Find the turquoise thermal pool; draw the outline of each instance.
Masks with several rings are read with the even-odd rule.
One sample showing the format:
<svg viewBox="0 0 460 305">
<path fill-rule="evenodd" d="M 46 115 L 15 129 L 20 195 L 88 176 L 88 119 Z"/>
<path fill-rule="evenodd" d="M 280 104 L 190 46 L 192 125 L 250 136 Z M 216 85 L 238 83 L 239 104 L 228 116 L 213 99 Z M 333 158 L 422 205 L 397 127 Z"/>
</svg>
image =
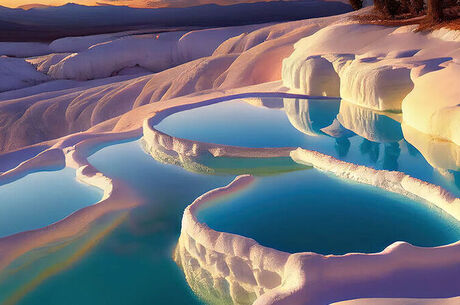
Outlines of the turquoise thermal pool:
<svg viewBox="0 0 460 305">
<path fill-rule="evenodd" d="M 370 186 L 347 182 L 312 169 L 259 178 L 246 189 L 220 199 L 208 203 L 200 209 L 197 215 L 199 221 L 205 223 L 217 231 L 233 233 L 252 238 L 262 245 L 291 253 L 309 251 L 324 254 L 344 254 L 354 252 L 374 253 L 380 251 L 395 241 L 405 241 L 418 246 L 437 246 L 452 243 L 460 240 L 460 223 L 448 215 L 433 207 Z"/>
<path fill-rule="evenodd" d="M 29 230 L 37 229 L 46 226 L 62 219 L 74 212 L 84 207 L 94 204 L 101 199 L 103 193 L 99 189 L 86 185 L 77 181 L 75 177 L 75 170 L 69 168 L 65 168 L 57 171 L 41 171 L 32 173 L 15 181 L 0 186 L 0 238 L 9 235 Z"/>
<path fill-rule="evenodd" d="M 387 116 L 347 103 L 332 99 L 312 100 L 285 98 L 271 98 L 266 101 L 262 98 L 257 107 L 244 100 L 232 100 L 173 113 L 152 127 L 162 132 L 175 137 L 203 142 L 248 147 L 300 147 L 321 152 L 342 160 L 379 169 L 396 170 L 406 173 L 414 177 L 443 186 L 456 195 L 460 195 L 460 173 L 457 168 L 440 171 L 434 169 L 417 149 L 406 140 L 399 122 Z"/>
<path fill-rule="evenodd" d="M 67 305 L 95 304 L 130 305 L 156 304 L 181 305 L 202 304 L 187 285 L 182 272 L 172 259 L 172 253 L 180 233 L 182 213 L 185 207 L 197 197 L 208 190 L 228 184 L 234 176 L 211 176 L 188 172 L 177 166 L 160 163 L 144 152 L 139 141 L 109 145 L 94 153 L 89 159 L 91 164 L 108 176 L 118 178 L 127 184 L 146 201 L 143 205 L 127 211 L 112 212 L 92 224 L 86 233 L 61 245 L 45 247 L 42 251 L 34 251 L 8 268 L 0 272 L 0 304 L 6 304 L 6 301 L 21 293 L 23 289 L 39 281 L 39 285 L 25 294 L 15 305 L 61 304 L 63 299 Z M 50 270 L 60 270 L 52 275 Z"/>
<path fill-rule="evenodd" d="M 173 151 L 156 152 L 154 148 L 143 148 L 142 139 L 107 143 L 96 146 L 88 161 L 105 175 L 123 181 L 143 200 L 143 204 L 131 209 L 109 212 L 95 221 L 82 233 L 67 240 L 27 252 L 0 272 L 0 304 L 18 305 L 61 304 L 63 299 L 67 305 L 94 304 L 132 305 L 157 304 L 203 304 L 204 300 L 194 294 L 172 256 L 180 235 L 182 214 L 186 206 L 205 192 L 228 184 L 239 174 L 249 173 L 256 176 L 255 182 L 246 189 L 208 204 L 199 211 L 198 218 L 212 228 L 253 238 L 263 245 L 286 251 L 315 251 L 319 253 L 345 253 L 351 251 L 373 252 L 381 250 L 396 240 L 405 240 L 422 247 L 452 243 L 460 238 L 458 222 L 434 208 L 376 188 L 348 182 L 324 174 L 310 167 L 298 164 L 288 157 L 262 158 L 213 157 L 205 154 L 188 159 L 214 171 L 193 171 L 176 160 L 184 157 Z M 173 136 L 208 142 L 253 147 L 301 146 L 329 154 L 341 159 L 384 169 L 397 169 L 455 190 L 458 184 L 438 175 L 418 151 L 404 139 L 399 122 L 381 115 L 361 120 L 363 128 L 345 128 L 345 110 L 337 100 L 307 102 L 292 100 L 273 99 L 264 107 L 256 107 L 243 101 L 230 101 L 175 113 L 163 119 L 155 128 Z M 4 206 L 5 212 L 18 211 L 24 221 L 14 228 L 12 219 L 4 217 L 16 232 L 44 226 L 33 217 L 44 214 L 43 225 L 61 219 L 73 211 L 100 200 L 101 192 L 75 181 L 75 171 L 66 168 L 62 171 L 33 173 L 0 188 L 0 197 L 4 193 L 11 198 L 33 198 L 33 209 L 24 209 L 28 205 Z M 50 202 L 45 195 L 60 200 Z M 49 213 L 41 213 L 44 208 L 54 210 Z M 456 177 L 456 172 L 449 169 L 449 173 Z"/>
</svg>

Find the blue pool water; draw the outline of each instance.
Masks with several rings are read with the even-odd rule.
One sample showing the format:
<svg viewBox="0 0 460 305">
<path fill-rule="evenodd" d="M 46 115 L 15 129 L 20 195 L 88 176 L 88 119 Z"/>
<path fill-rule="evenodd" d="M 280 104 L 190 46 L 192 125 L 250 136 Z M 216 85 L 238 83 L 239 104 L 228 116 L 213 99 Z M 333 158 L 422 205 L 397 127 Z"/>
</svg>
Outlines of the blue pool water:
<svg viewBox="0 0 460 305">
<path fill-rule="evenodd" d="M 153 127 L 172 136 L 206 142 L 248 147 L 301 147 L 322 152 L 342 160 L 369 166 L 377 169 L 396 170 L 404 172 L 417 178 L 438 184 L 460 197 L 460 171 L 449 169 L 450 174 L 447 178 L 432 167 L 418 150 L 405 139 L 399 122 L 387 116 L 337 100 L 325 100 L 277 99 L 271 98 L 270 102 L 281 108 L 256 107 L 242 100 L 232 100 L 175 113 L 165 118 Z"/>
<path fill-rule="evenodd" d="M 34 305 L 41 304 L 54 305 L 109 304 L 113 305 L 176 304 L 202 304 L 186 283 L 182 272 L 172 259 L 172 253 L 179 237 L 183 209 L 197 197 L 208 190 L 228 184 L 234 176 L 209 176 L 188 172 L 177 166 L 161 164 L 153 159 L 142 150 L 139 141 L 110 145 L 102 149 L 88 159 L 97 168 L 109 176 L 119 178 L 131 187 L 146 200 L 145 204 L 131 210 L 111 213 L 91 226 L 85 234 L 61 245 L 47 247 L 37 253 L 32 253 L 18 262 L 11 269 L 0 272 L 0 304 L 7 304 L 6 301 L 20 295 L 15 305 Z M 23 290 L 30 286 L 34 288 L 22 295 Z M 104 230 L 108 231 L 100 236 Z"/>
<path fill-rule="evenodd" d="M 202 207 L 198 213 L 198 219 L 216 230 L 233 233 L 252 238 L 265 246 L 289 252 L 311 251 L 323 254 L 343 254 L 353 252 L 379 252 L 395 241 L 406 241 L 419 246 L 439 246 L 460 240 L 460 223 L 451 217 L 422 203 L 413 201 L 401 196 L 382 191 L 374 187 L 346 182 L 311 169 L 267 177 L 260 177 L 247 189 Z"/>
<path fill-rule="evenodd" d="M 197 197 L 211 189 L 228 184 L 236 174 L 251 173 L 257 175 L 256 182 L 247 189 L 208 206 L 199 212 L 199 218 L 213 228 L 252 237 L 262 244 L 288 251 L 316 251 L 320 253 L 344 253 L 350 251 L 376 252 L 396 240 L 405 240 L 422 246 L 446 244 L 459 239 L 458 223 L 435 209 L 431 210 L 422 204 L 366 186 L 345 182 L 318 172 L 314 169 L 297 164 L 288 158 L 251 159 L 202 156 L 193 161 L 214 169 L 212 175 L 190 172 L 179 166 L 159 163 L 144 151 L 139 140 L 98 147 L 88 161 L 108 176 L 120 179 L 133 189 L 146 202 L 136 208 L 109 213 L 92 224 L 82 233 L 67 240 L 31 251 L 17 259 L 7 268 L 0 271 L 0 305 L 52 305 L 109 304 L 113 305 L 176 304 L 203 304 L 188 286 L 183 273 L 171 258 L 179 236 L 183 209 Z M 297 146 L 318 150 L 346 160 L 381 168 L 402 170 L 430 181 L 435 181 L 454 190 L 458 186 L 437 175 L 416 149 L 404 140 L 399 123 L 386 116 L 359 116 L 360 127 L 344 128 L 346 110 L 337 101 L 291 102 L 281 99 L 273 102 L 272 109 L 255 107 L 244 102 L 232 101 L 173 114 L 158 124 L 158 129 L 171 135 L 203 141 L 252 147 Z M 82 196 L 86 199 L 87 185 L 80 189 L 64 176 L 46 181 L 42 191 L 54 199 L 58 188 L 64 192 L 63 200 L 69 202 Z M 29 196 L 27 191 L 19 194 L 20 190 L 37 190 L 44 175 L 39 172 L 41 179 L 28 181 L 36 174 L 29 175 L 13 183 L 24 183 L 9 196 Z M 29 213 L 23 223 L 34 223 L 34 217 Z M 51 212 L 47 217 L 63 217 Z M 49 205 L 57 210 L 63 207 Z M 40 201 L 40 208 L 47 205 Z"/>
<path fill-rule="evenodd" d="M 18 180 L 0 186 L 0 237 L 1 237 L 28 230 L 40 228 L 55 222 L 82 208 L 93 204 L 100 200 L 103 192 L 98 189 L 78 182 L 75 177 L 75 170 L 69 168 L 65 168 L 57 171 L 44 171 L 32 173 Z"/>
</svg>

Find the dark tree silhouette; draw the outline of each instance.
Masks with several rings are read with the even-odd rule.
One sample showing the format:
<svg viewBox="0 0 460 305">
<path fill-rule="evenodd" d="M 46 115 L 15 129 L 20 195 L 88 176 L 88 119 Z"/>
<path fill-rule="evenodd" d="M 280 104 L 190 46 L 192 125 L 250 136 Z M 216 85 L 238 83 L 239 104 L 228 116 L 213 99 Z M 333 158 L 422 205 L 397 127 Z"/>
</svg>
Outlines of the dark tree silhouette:
<svg viewBox="0 0 460 305">
<path fill-rule="evenodd" d="M 384 14 L 388 16 L 394 17 L 397 14 L 400 7 L 400 2 L 399 2 L 396 0 L 384 0 Z"/>
<path fill-rule="evenodd" d="M 363 6 L 363 0 L 349 0 L 349 1 L 351 5 L 354 10 L 358 10 L 362 8 Z"/>
<path fill-rule="evenodd" d="M 384 12 L 384 0 L 374 0 L 374 6 L 375 10 L 377 10 L 379 12 L 383 14 Z"/>
<path fill-rule="evenodd" d="M 427 15 L 431 20 L 435 22 L 439 22 L 443 20 L 442 0 L 428 0 L 427 3 Z"/>
<path fill-rule="evenodd" d="M 409 9 L 412 14 L 417 15 L 421 13 L 424 9 L 424 1 L 422 0 L 410 0 L 410 5 Z"/>
<path fill-rule="evenodd" d="M 406 13 L 410 12 L 411 6 L 411 0 L 400 0 L 400 12 L 405 13 Z"/>
</svg>

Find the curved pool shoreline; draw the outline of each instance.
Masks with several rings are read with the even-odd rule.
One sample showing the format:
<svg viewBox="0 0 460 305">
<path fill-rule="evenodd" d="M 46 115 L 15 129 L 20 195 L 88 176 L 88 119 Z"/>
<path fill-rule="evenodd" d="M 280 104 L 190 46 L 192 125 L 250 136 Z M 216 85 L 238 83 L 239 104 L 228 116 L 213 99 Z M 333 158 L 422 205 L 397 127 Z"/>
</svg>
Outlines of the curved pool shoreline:
<svg viewBox="0 0 460 305">
<path fill-rule="evenodd" d="M 324 255 L 308 252 L 291 254 L 262 246 L 253 239 L 234 234 L 216 231 L 199 222 L 195 212 L 205 203 L 238 191 L 252 183 L 253 178 L 250 174 L 236 177 L 229 185 L 209 191 L 196 199 L 184 212 L 181 233 L 174 258 L 183 269 L 188 279 L 209 274 L 216 284 L 217 279 L 225 279 L 230 285 L 230 298 L 237 303 L 251 295 L 257 295 L 254 304 L 327 304 L 352 298 L 373 297 L 383 297 L 376 292 L 382 287 L 396 280 L 400 286 L 395 290 L 386 293 L 385 297 L 396 297 L 405 292 L 407 297 L 428 297 L 416 292 L 428 282 L 435 284 L 442 278 L 435 278 L 441 275 L 453 282 L 460 280 L 460 275 L 455 271 L 460 265 L 460 241 L 449 245 L 434 247 L 416 247 L 406 242 L 395 242 L 379 253 L 364 254 L 360 253 L 350 253 L 343 255 Z M 446 284 L 444 290 L 439 286 L 437 294 L 430 297 L 454 297 L 455 284 Z M 203 293 L 198 290 L 215 289 L 219 288 L 195 286 L 198 295 L 208 295 L 212 292 Z M 355 283 L 350 291 L 337 288 L 351 282 Z M 401 284 L 393 275 L 402 272 L 405 280 Z M 266 284 L 260 274 L 270 274 L 271 281 Z M 208 283 L 210 278 L 206 277 L 200 280 Z"/>
<path fill-rule="evenodd" d="M 183 266 L 188 260 L 191 270 L 199 269 L 211 262 L 216 267 L 211 267 L 219 279 L 231 275 L 230 281 L 236 281 L 225 290 L 231 291 L 230 296 L 234 303 L 249 299 L 251 295 L 256 295 L 254 304 L 329 304 L 327 302 L 366 297 L 376 286 L 361 291 L 352 297 L 333 296 L 317 286 L 320 282 L 324 284 L 325 277 L 312 277 L 312 274 L 323 274 L 324 270 L 330 270 L 329 280 L 330 286 L 341 285 L 348 281 L 358 282 L 352 292 L 356 287 L 369 285 L 369 279 L 375 279 L 378 287 L 380 281 L 395 281 L 389 274 L 403 271 L 405 278 L 411 278 L 412 283 L 403 287 L 414 294 L 407 297 L 428 297 L 418 294 L 412 287 L 422 284 L 417 274 L 428 267 L 432 269 L 425 274 L 433 274 L 432 284 L 442 279 L 433 270 L 454 269 L 460 265 L 460 241 L 445 246 L 422 248 L 403 242 L 395 242 L 379 253 L 364 254 L 326 255 L 311 253 L 300 253 L 290 254 L 261 246 L 252 239 L 228 233 L 214 231 L 206 225 L 198 222 L 194 213 L 196 207 L 218 196 L 232 192 L 233 186 L 237 189 L 251 181 L 251 176 L 239 176 L 228 186 L 211 191 L 196 199 L 184 212 L 181 234 L 175 254 L 176 261 L 182 266 L 188 280 L 192 277 Z M 283 156 L 288 149 L 293 160 L 359 183 L 368 184 L 415 199 L 427 202 L 445 211 L 456 219 L 460 221 L 460 200 L 441 187 L 415 178 L 398 171 L 377 170 L 369 167 L 346 162 L 318 152 L 298 148 L 272 148 L 272 156 Z M 180 155 L 196 156 L 203 151 L 211 153 L 214 157 L 239 156 L 245 157 L 250 156 L 264 157 L 267 153 L 267 148 L 248 148 L 200 142 L 166 135 L 153 127 L 159 120 L 151 118 L 145 120 L 143 125 L 144 141 L 152 146 L 159 145 Z M 281 279 L 277 288 L 260 287 L 262 280 L 256 281 L 259 270 L 277 273 Z M 243 260 L 245 264 L 235 263 L 238 267 L 229 273 L 229 263 L 236 257 Z M 446 287 L 446 295 L 432 297 L 453 297 L 452 287 Z M 389 293 L 389 298 L 398 296 L 403 291 L 396 289 Z M 253 269 L 254 274 L 249 276 L 247 264 Z M 338 279 L 334 270 L 342 270 Z M 448 278 L 459 274 L 444 273 Z M 239 273 L 242 277 L 242 283 L 237 278 Z M 214 275 L 211 271 L 205 268 L 207 273 Z M 205 295 L 214 294 L 208 291 Z M 244 289 L 250 285 L 249 291 Z"/>
<path fill-rule="evenodd" d="M 217 257 L 232 254 L 231 262 L 236 268 L 234 274 L 239 279 L 229 287 L 235 296 L 246 298 L 240 282 L 254 286 L 255 304 L 321 304 L 334 298 L 337 302 L 351 297 L 345 293 L 351 293 L 355 298 L 367 296 L 376 286 L 369 290 L 359 290 L 359 285 L 372 279 L 378 284 L 389 280 L 391 272 L 407 271 L 406 278 L 424 270 L 447 270 L 460 266 L 460 242 L 440 247 L 421 248 L 405 243 L 394 243 L 381 252 L 372 254 L 348 254 L 340 256 L 327 256 L 311 253 L 299 253 L 291 254 L 258 245 L 256 241 L 241 236 L 217 232 L 196 221 L 191 207 L 250 183 L 252 176 L 240 176 L 229 186 L 211 191 L 200 197 L 185 210 L 182 231 L 189 236 L 180 237 L 176 254 L 176 259 L 181 247 L 198 259 L 208 262 L 215 260 L 200 249 L 217 252 Z M 161 111 L 143 121 L 143 128 L 121 133 L 81 133 L 65 137 L 48 149 L 8 171 L 0 174 L 0 180 L 15 179 L 47 164 L 71 167 L 77 169 L 76 179 L 104 190 L 104 196 L 98 203 L 75 212 L 58 222 L 40 229 L 20 233 L 0 239 L 0 269 L 4 268 L 17 258 L 30 250 L 72 237 L 83 231 L 91 223 L 111 211 L 128 209 L 142 204 L 142 200 L 121 181 L 106 176 L 91 165 L 87 159 L 95 147 L 104 143 L 138 137 L 142 135 L 148 146 L 158 145 L 182 155 L 194 157 L 205 151 L 215 157 L 225 156 L 246 158 L 250 157 L 267 158 L 291 156 L 295 160 L 327 170 L 335 167 L 338 163 L 329 156 L 292 147 L 270 149 L 258 148 L 251 149 L 225 145 L 218 145 L 175 138 L 155 130 L 152 123 L 168 113 Z M 341 163 L 340 169 L 356 169 L 345 173 L 340 177 L 379 186 L 387 190 L 421 198 L 441 207 L 459 219 L 460 198 L 456 198 L 440 187 L 408 176 L 399 172 L 380 175 L 379 171 L 363 166 Z M 256 273 L 251 277 L 242 261 L 256 265 Z M 260 96 L 260 92 L 228 96 L 224 100 L 242 97 Z M 221 98 L 195 102 L 195 108 L 198 103 L 218 103 Z M 167 112 L 176 111 L 190 105 L 170 107 Z M 336 296 L 329 296 L 326 290 L 334 290 L 335 286 L 338 292 Z M 436 282 L 438 275 L 435 271 L 429 281 Z M 341 291 L 345 283 L 351 283 L 348 291 Z M 364 171 L 368 180 L 364 181 L 359 176 Z M 326 279 L 329 283 L 320 288 Z M 223 272 L 229 268 L 221 265 Z M 274 92 L 271 97 L 278 95 Z M 453 296 L 446 293 L 446 297 Z"/>
</svg>

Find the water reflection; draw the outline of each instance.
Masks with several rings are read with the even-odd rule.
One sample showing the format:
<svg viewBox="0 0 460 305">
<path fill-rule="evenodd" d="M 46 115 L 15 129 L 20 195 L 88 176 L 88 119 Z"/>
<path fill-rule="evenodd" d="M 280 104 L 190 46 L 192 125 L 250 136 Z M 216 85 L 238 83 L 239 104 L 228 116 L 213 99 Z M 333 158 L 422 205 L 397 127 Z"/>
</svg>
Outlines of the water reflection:
<svg viewBox="0 0 460 305">
<path fill-rule="evenodd" d="M 399 146 L 399 143 L 395 142 L 391 143 L 388 143 L 384 144 L 384 155 L 383 166 L 385 169 L 392 170 L 397 170 L 398 168 L 398 158 L 401 152 L 401 150 Z"/>
<path fill-rule="evenodd" d="M 151 154 L 152 158 L 161 163 L 177 165 L 188 171 L 208 175 L 235 175 L 248 174 L 261 176 L 270 175 L 305 169 L 307 166 L 296 163 L 285 152 L 281 156 L 267 157 L 257 157 L 255 152 L 252 157 L 239 157 L 223 156 L 215 157 L 207 150 L 199 145 L 195 146 L 196 153 L 191 153 L 181 150 L 187 143 L 181 143 L 181 145 L 168 147 L 162 144 L 162 137 L 155 137 L 148 140 L 144 138 L 140 141 L 145 153 Z M 244 147 L 239 151 L 244 152 Z M 178 143 L 182 140 L 177 139 Z"/>
<path fill-rule="evenodd" d="M 305 134 L 311 136 L 320 136 L 325 134 L 321 129 L 331 125 L 339 111 L 339 103 L 334 101 L 311 100 L 286 98 L 283 100 L 284 110 L 290 122 L 296 129 Z"/>
<path fill-rule="evenodd" d="M 79 182 L 75 178 L 75 170 L 68 168 L 55 171 L 40 171 L 32 173 L 15 181 L 0 186 L 0 237 L 3 237 L 24 231 L 36 229 L 44 227 L 62 219 L 76 211 L 84 207 L 92 205 L 99 201 L 102 196 L 102 191 Z"/>
<path fill-rule="evenodd" d="M 376 169 L 397 170 L 426 181 L 440 185 L 456 195 L 460 195 L 460 189 L 454 177 L 460 168 L 460 154 L 458 146 L 450 142 L 434 141 L 428 136 L 421 136 L 419 132 L 401 126 L 398 114 L 376 112 L 344 101 L 329 99 L 260 98 L 247 100 L 232 100 L 175 113 L 156 124 L 155 128 L 171 136 L 204 142 L 245 147 L 300 147 L 321 152 L 348 162 L 369 166 Z M 210 160 L 218 160 L 211 156 Z"/>
<path fill-rule="evenodd" d="M 403 137 L 400 123 L 393 119 L 385 115 L 376 112 L 372 110 L 355 105 L 348 102 L 342 101 L 340 104 L 340 109 L 337 115 L 337 119 L 343 127 L 355 133 L 361 137 L 373 142 L 384 143 L 392 143 L 400 141 Z"/>
<path fill-rule="evenodd" d="M 360 145 L 360 150 L 362 155 L 367 156 L 368 156 L 372 163 L 376 164 L 379 158 L 380 148 L 380 147 L 379 143 L 373 142 L 366 139 L 363 139 L 361 144 Z"/>
<path fill-rule="evenodd" d="M 350 140 L 348 138 L 344 137 L 339 137 L 341 138 L 336 138 L 335 142 L 335 146 L 334 146 L 339 157 L 346 157 L 349 151 L 351 144 Z"/>
<path fill-rule="evenodd" d="M 211 154 L 192 156 L 157 147 L 148 151 L 156 160 L 180 166 L 169 166 L 155 162 L 140 149 L 138 141 L 111 146 L 94 155 L 90 161 L 105 173 L 123 180 L 149 201 L 145 205 L 127 213 L 115 213 L 93 225 L 82 235 L 58 245 L 53 245 L 26 254 L 0 274 L 0 302 L 25 305 L 48 304 L 59 304 L 66 298 L 66 304 L 143 304 L 147 303 L 180 304 L 201 304 L 190 292 L 180 273 L 171 260 L 171 251 L 179 235 L 181 214 L 185 206 L 207 190 L 224 185 L 232 179 L 231 175 L 246 173 L 266 175 L 303 169 L 286 157 L 260 159 L 215 157 Z M 387 116 L 332 100 L 261 99 L 252 99 L 251 103 L 230 101 L 208 107 L 219 107 L 206 113 L 215 115 L 210 123 L 203 108 L 197 112 L 197 116 L 188 118 L 187 111 L 182 112 L 182 122 L 170 121 L 171 135 L 179 135 L 183 126 L 191 138 L 200 134 L 195 127 L 203 126 L 202 133 L 227 144 L 255 146 L 299 146 L 320 151 L 344 160 L 390 170 L 397 169 L 454 190 L 460 190 L 459 155 L 458 146 L 440 141 L 434 141 L 402 126 L 395 120 Z M 227 282 L 213 275 L 204 264 L 196 265 L 190 256 L 197 256 L 184 246 L 175 258 L 183 268 L 192 289 L 206 301 L 222 304 L 231 303 L 249 304 L 266 289 L 277 283 L 278 276 L 269 270 L 258 270 L 263 276 L 256 275 L 257 285 L 243 285 L 237 281 Z M 209 255 L 210 268 L 214 266 Z"/>
<path fill-rule="evenodd" d="M 93 304 L 133 305 L 154 304 L 201 304 L 188 287 L 181 272 L 171 258 L 171 254 L 179 236 L 181 216 L 185 206 L 201 194 L 211 189 L 227 184 L 234 177 L 228 176 L 217 177 L 191 173 L 183 170 L 179 167 L 159 163 L 143 152 L 138 141 L 109 146 L 99 151 L 89 158 L 90 163 L 109 176 L 119 179 L 131 187 L 146 202 L 133 209 L 110 212 L 87 225 L 86 230 L 61 242 L 27 252 L 10 264 L 8 268 L 0 270 L 0 304 L 13 305 L 63 304 L 70 305 Z"/>
</svg>

